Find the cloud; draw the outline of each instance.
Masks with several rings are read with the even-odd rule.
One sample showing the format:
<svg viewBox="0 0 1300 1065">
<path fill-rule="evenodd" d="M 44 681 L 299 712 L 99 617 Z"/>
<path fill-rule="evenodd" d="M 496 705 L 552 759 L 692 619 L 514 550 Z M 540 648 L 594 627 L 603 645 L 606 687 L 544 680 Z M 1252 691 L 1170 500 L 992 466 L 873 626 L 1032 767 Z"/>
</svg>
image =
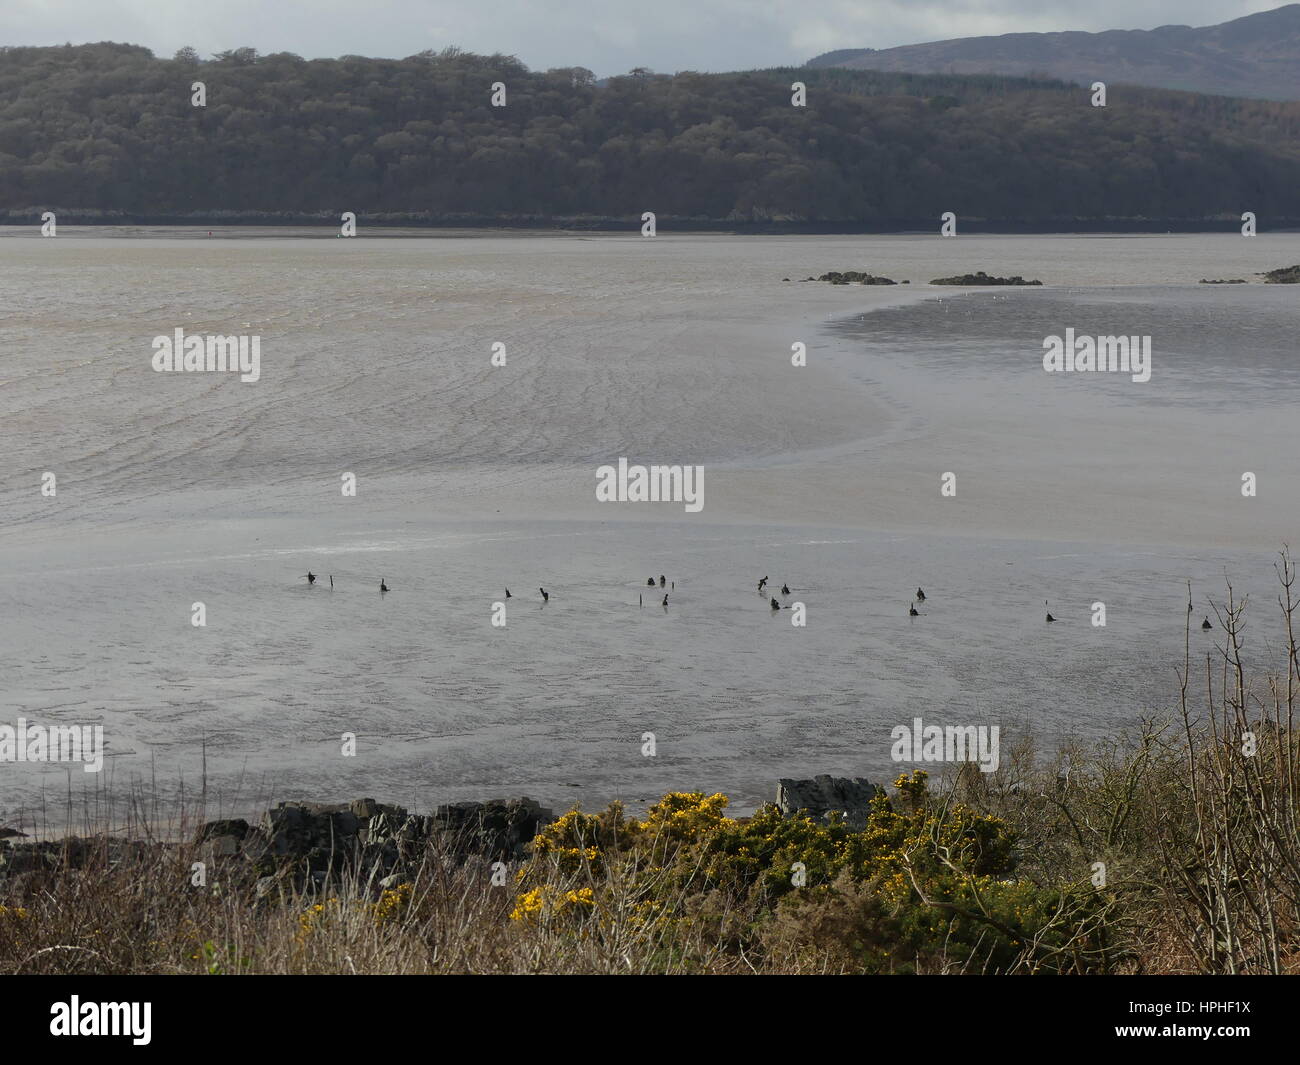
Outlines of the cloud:
<svg viewBox="0 0 1300 1065">
<path fill-rule="evenodd" d="M 1099 0 L 1085 7 L 1074 0 L 480 0 L 370 0 L 360 5 L 350 0 L 214 0 L 180 5 L 173 0 L 4 0 L 0 8 L 0 42 L 13 46 L 113 40 L 144 45 L 165 56 L 188 43 L 204 54 L 247 45 L 264 52 L 291 51 L 309 57 L 361 54 L 399 57 L 452 44 L 474 51 L 514 54 L 533 69 L 581 64 L 605 75 L 644 65 L 660 71 L 741 69 L 758 66 L 797 65 L 817 53 L 839 48 L 891 46 L 963 36 L 1072 29 L 1150 28 L 1169 23 L 1208 25 L 1277 6 L 1248 0 Z"/>
</svg>

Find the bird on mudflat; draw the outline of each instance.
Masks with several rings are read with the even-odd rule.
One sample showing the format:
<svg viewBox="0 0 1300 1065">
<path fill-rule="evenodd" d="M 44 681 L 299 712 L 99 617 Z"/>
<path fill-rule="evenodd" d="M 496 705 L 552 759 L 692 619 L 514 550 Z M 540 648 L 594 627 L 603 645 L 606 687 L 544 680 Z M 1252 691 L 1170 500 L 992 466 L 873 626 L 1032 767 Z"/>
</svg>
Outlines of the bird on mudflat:
<svg viewBox="0 0 1300 1065">
<path fill-rule="evenodd" d="M 545 602 L 549 602 L 549 595 L 544 588 L 538 588 Z"/>
<path fill-rule="evenodd" d="M 1049 609 L 1046 615 L 1046 622 L 1050 623 L 1057 621 L 1051 613 Z M 1045 607 L 1049 606 L 1048 602 L 1049 601 L 1045 600 Z"/>
<path fill-rule="evenodd" d="M 920 616 L 918 611 L 916 610 L 914 602 L 913 604 L 909 604 L 909 616 L 913 617 Z"/>
<path fill-rule="evenodd" d="M 1201 626 L 1202 630 L 1209 630 L 1213 628 L 1213 627 L 1207 616 L 1204 620 Z"/>
<path fill-rule="evenodd" d="M 918 587 L 916 594 L 916 600 L 922 602 L 926 600 L 926 596 L 923 590 Z"/>
</svg>

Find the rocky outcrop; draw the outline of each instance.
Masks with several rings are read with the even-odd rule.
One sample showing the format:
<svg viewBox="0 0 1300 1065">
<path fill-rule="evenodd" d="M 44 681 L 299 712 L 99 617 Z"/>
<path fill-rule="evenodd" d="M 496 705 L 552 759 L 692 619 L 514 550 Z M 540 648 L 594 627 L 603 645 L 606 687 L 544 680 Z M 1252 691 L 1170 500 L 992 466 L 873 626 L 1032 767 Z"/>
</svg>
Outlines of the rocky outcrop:
<svg viewBox="0 0 1300 1065">
<path fill-rule="evenodd" d="M 201 824 L 192 840 L 195 858 L 209 864 L 223 884 L 244 886 L 259 899 L 294 891 L 326 888 L 338 875 L 349 873 L 379 884 L 410 876 L 432 851 L 441 860 L 504 861 L 523 858 L 535 834 L 555 819 L 552 812 L 528 798 L 457 803 L 438 807 L 432 815 L 412 815 L 404 808 L 364 797 L 345 804 L 282 802 L 267 811 L 255 825 L 241 819 L 220 819 Z M 102 867 L 129 861 L 157 860 L 162 850 L 176 845 L 101 837 L 68 839 L 19 843 L 0 839 L 0 882 Z"/>
<path fill-rule="evenodd" d="M 249 834 L 250 827 L 247 821 L 240 819 L 225 819 L 205 823 L 196 833 L 195 844 L 201 844 L 212 839 L 230 836 L 240 840 Z"/>
<path fill-rule="evenodd" d="M 457 803 L 438 807 L 432 815 L 412 815 L 405 808 L 362 797 L 347 804 L 281 803 L 266 812 L 260 823 L 239 841 L 239 853 L 265 868 L 291 860 L 305 864 L 310 873 L 329 872 L 348 867 L 364 869 L 365 873 L 385 877 L 409 865 L 432 843 L 437 843 L 446 854 L 463 859 L 471 856 L 493 860 L 524 858 L 526 846 L 541 828 L 555 820 L 552 812 L 528 798 Z M 210 824 L 200 830 L 200 835 L 222 831 Z"/>
<path fill-rule="evenodd" d="M 841 811 L 850 825 L 858 827 L 865 823 L 871 799 L 877 794 L 877 787 L 865 778 L 839 778 L 819 774 L 816 778 L 797 780 L 784 778 L 778 781 L 776 804 L 783 816 L 790 817 L 802 811 L 819 820 L 824 820 L 831 811 Z"/>
<path fill-rule="evenodd" d="M 1263 274 L 1266 283 L 1277 284 L 1293 284 L 1300 283 L 1300 264 L 1292 266 L 1274 269 Z"/>
<path fill-rule="evenodd" d="M 18 843 L 7 840 L 0 841 L 0 882 L 52 873 L 93 868 L 115 867 L 152 860 L 165 845 L 160 843 L 107 837 L 75 837 Z"/>
<path fill-rule="evenodd" d="M 973 274 L 956 275 L 944 278 L 936 278 L 929 282 L 933 285 L 970 286 L 1041 286 L 1042 282 L 1038 280 L 1027 280 L 1020 276 L 1004 277 L 992 276 L 980 271 Z"/>
<path fill-rule="evenodd" d="M 541 829 L 555 820 L 554 813 L 530 799 L 524 798 L 513 800 L 494 800 L 482 803 L 464 802 L 437 807 L 432 821 L 457 853 L 480 855 L 497 861 L 522 856 L 525 847 Z"/>
<path fill-rule="evenodd" d="M 854 284 L 871 285 L 895 285 L 895 281 L 889 278 L 856 271 L 832 271 L 822 275 L 816 280 L 827 282 L 836 285 Z"/>
</svg>

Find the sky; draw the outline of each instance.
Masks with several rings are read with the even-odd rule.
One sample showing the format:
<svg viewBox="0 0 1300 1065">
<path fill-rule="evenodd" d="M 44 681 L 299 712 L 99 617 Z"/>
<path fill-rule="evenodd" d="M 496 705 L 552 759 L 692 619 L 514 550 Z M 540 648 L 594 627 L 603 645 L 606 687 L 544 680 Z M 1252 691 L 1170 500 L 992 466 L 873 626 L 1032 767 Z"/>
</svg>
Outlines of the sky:
<svg viewBox="0 0 1300 1065">
<path fill-rule="evenodd" d="M 882 48 L 958 37 L 1059 30 L 1150 29 L 1164 24 L 1210 25 L 1282 5 L 1272 0 L 1097 0 L 1085 5 L 1073 0 L 364 0 L 77 0 L 0 0 L 0 45 L 48 45 L 109 40 L 142 45 L 165 57 L 188 44 L 204 55 L 248 45 L 264 53 L 288 51 L 310 58 L 355 54 L 396 58 L 453 45 L 472 52 L 513 54 L 532 69 L 584 65 L 603 77 L 643 66 L 660 72 L 719 71 L 799 64 L 819 53 L 841 48 Z"/>
</svg>

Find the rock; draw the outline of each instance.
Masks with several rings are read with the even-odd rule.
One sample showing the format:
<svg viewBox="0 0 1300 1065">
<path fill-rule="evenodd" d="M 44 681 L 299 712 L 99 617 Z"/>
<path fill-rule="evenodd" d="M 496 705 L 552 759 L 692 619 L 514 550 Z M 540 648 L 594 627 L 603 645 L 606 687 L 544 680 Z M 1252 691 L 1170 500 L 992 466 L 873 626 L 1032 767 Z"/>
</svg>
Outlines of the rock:
<svg viewBox="0 0 1300 1065">
<path fill-rule="evenodd" d="M 929 284 L 936 285 L 977 286 L 1041 286 L 1042 282 L 1038 280 L 1025 280 L 1022 276 L 1002 277 L 991 276 L 982 271 L 972 274 L 955 275 L 950 277 L 932 279 Z"/>
<path fill-rule="evenodd" d="M 195 831 L 194 844 L 204 861 L 238 862 L 237 879 L 244 884 L 255 884 L 259 899 L 280 884 L 308 887 L 353 873 L 365 878 L 401 875 L 409 880 L 409 871 L 420 867 L 430 843 L 450 844 L 449 857 L 459 862 L 474 860 L 491 861 L 523 857 L 535 834 L 554 820 L 554 814 L 529 798 L 458 803 L 440 807 L 434 815 L 412 815 L 403 807 L 364 798 L 345 804 L 282 802 L 266 811 L 255 825 L 238 818 L 205 822 Z M 53 841 L 0 840 L 0 880 L 10 885 L 20 877 L 41 877 L 81 870 L 144 867 L 173 845 L 107 837 L 70 837 Z"/>
<path fill-rule="evenodd" d="M 865 778 L 835 778 L 828 775 L 820 775 L 810 780 L 782 779 L 778 781 L 776 803 L 783 816 L 790 817 L 802 810 L 817 820 L 825 819 L 826 814 L 832 810 L 844 812 L 849 823 L 857 827 L 864 823 L 869 810 L 869 804 L 877 791 L 877 787 Z"/>
<path fill-rule="evenodd" d="M 89 868 L 119 868 L 125 864 L 140 864 L 161 853 L 166 845 L 108 837 L 67 837 L 62 839 L 10 844 L 0 849 L 0 876 L 10 878 L 27 873 L 65 872 Z"/>
<path fill-rule="evenodd" d="M 211 821 L 204 824 L 197 831 L 194 842 L 197 845 L 219 837 L 234 837 L 237 841 L 245 838 L 250 830 L 248 822 L 241 819 L 224 819 Z"/>
<path fill-rule="evenodd" d="M 403 823 L 396 818 L 386 813 L 379 813 L 370 819 L 367 825 L 367 840 L 371 842 L 377 842 L 397 836 L 401 829 Z"/>
<path fill-rule="evenodd" d="M 328 828 L 336 839 L 349 839 L 355 836 L 360 827 L 361 822 L 357 815 L 347 809 L 340 811 L 335 811 L 325 815 L 328 823 Z"/>
<path fill-rule="evenodd" d="M 278 856 L 300 856 L 314 852 L 348 852 L 354 848 L 363 820 L 345 804 L 313 804 L 281 803 L 276 807 L 266 811 L 257 831 L 269 843 L 270 849 Z"/>
<path fill-rule="evenodd" d="M 268 810 L 264 813 L 260 828 L 268 835 L 300 829 L 304 821 L 304 808 L 296 804 L 291 804 L 282 802 L 274 808 Z"/>
<path fill-rule="evenodd" d="M 367 820 L 378 813 L 378 803 L 372 798 L 360 798 L 352 801 L 349 805 L 350 811 L 360 819 Z"/>
<path fill-rule="evenodd" d="M 1300 264 L 1292 266 L 1274 269 L 1266 272 L 1262 275 L 1267 283 L 1276 284 L 1293 284 L 1300 283 Z"/>
<path fill-rule="evenodd" d="M 454 852 L 460 855 L 475 854 L 499 861 L 522 856 L 525 848 L 542 828 L 554 821 L 554 813 L 527 797 L 513 800 L 491 800 L 487 802 L 464 802 L 438 807 L 433 817 L 433 825 L 449 836 Z"/>
<path fill-rule="evenodd" d="M 277 832 L 271 837 L 270 844 L 270 849 L 273 854 L 277 856 L 287 856 L 294 853 L 295 848 L 294 843 L 288 833 L 284 832 Z"/>
<path fill-rule="evenodd" d="M 0 858 L 0 870 L 6 878 L 15 877 L 21 874 L 41 871 L 55 867 L 56 863 L 52 854 L 47 849 L 37 845 L 24 845 L 8 849 Z"/>
<path fill-rule="evenodd" d="M 231 857 L 239 853 L 239 839 L 232 835 L 221 835 L 210 840 L 206 849 L 213 858 Z"/>
<path fill-rule="evenodd" d="M 893 285 L 897 283 L 886 277 L 873 275 L 858 271 L 849 271 L 845 272 L 833 271 L 822 275 L 816 280 L 828 282 L 835 285 L 841 285 L 853 283 L 865 285 Z"/>
</svg>

